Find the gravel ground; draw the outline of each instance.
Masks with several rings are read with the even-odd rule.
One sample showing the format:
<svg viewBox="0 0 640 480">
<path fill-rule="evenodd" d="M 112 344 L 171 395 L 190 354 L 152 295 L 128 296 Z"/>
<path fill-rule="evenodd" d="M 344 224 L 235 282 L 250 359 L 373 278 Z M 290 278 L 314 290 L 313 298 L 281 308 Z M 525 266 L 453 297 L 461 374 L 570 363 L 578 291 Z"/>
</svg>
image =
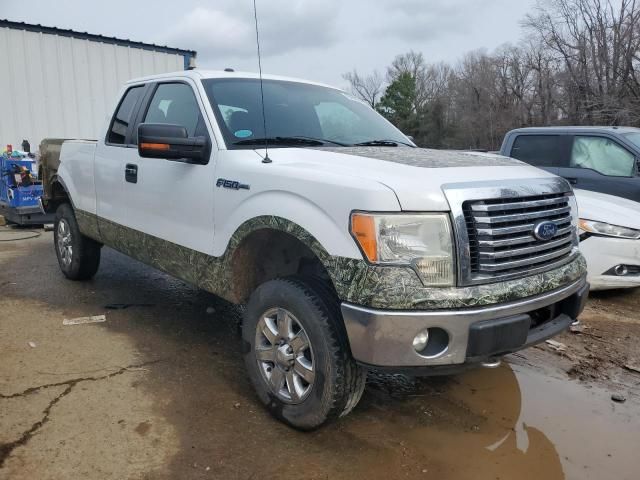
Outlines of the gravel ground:
<svg viewBox="0 0 640 480">
<path fill-rule="evenodd" d="M 546 344 L 512 355 L 499 369 L 482 369 L 451 377 L 424 379 L 372 374 L 362 401 L 351 415 L 318 431 L 305 434 L 290 429 L 272 419 L 258 403 L 243 371 L 238 330 L 239 309 L 108 249 L 104 249 L 101 269 L 93 281 L 81 283 L 66 281 L 58 271 L 50 232 L 41 232 L 37 238 L 0 243 L 0 479 L 196 479 L 200 478 L 249 479 L 404 478 L 535 479 L 638 479 L 639 388 L 640 292 L 615 292 L 593 296 L 582 319 L 583 329 L 556 338 L 564 345 L 559 352 Z M 63 320 L 88 315 L 106 315 L 105 323 L 63 326 Z M 622 403 L 612 401 L 612 393 L 627 399 Z M 114 304 L 127 304 L 127 308 L 109 309 Z M 0 240 L 10 235 L 0 228 Z"/>
</svg>

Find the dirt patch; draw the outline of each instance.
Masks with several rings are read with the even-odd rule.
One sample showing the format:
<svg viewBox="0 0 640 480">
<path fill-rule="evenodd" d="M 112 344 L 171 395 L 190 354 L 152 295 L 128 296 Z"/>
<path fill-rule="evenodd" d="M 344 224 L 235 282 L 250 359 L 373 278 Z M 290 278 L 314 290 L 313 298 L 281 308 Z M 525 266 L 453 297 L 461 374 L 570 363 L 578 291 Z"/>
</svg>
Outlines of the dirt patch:
<svg viewBox="0 0 640 480">
<path fill-rule="evenodd" d="M 150 422 L 146 421 L 138 424 L 134 430 L 137 433 L 142 436 L 146 435 L 149 431 L 150 430 L 152 425 Z"/>
<path fill-rule="evenodd" d="M 556 338 L 566 346 L 561 353 L 544 346 L 513 354 L 498 370 L 480 369 L 456 376 L 419 379 L 396 375 L 371 374 L 361 404 L 348 416 L 312 434 L 294 431 L 271 418 L 257 400 L 244 371 L 238 327 L 240 309 L 105 248 L 99 275 L 90 282 L 67 282 L 60 276 L 48 233 L 41 238 L 0 247 L 0 352 L 0 443 L 4 443 L 5 464 L 0 470 L 0 479 L 114 478 L 166 479 L 253 478 L 259 479 L 394 478 L 490 479 L 637 478 L 637 433 L 640 429 L 639 396 L 631 394 L 638 386 L 638 376 L 623 365 L 635 361 L 640 303 L 633 292 L 593 297 L 583 318 L 584 330 Z M 62 319 L 106 313 L 106 323 L 64 326 Z M 623 405 L 610 400 L 614 391 L 629 397 Z"/>
<path fill-rule="evenodd" d="M 615 392 L 638 396 L 640 392 L 640 351 L 637 346 L 640 336 L 640 290 L 618 290 L 603 292 L 592 292 L 587 306 L 580 318 L 581 325 L 553 339 L 563 344 L 566 348 L 558 348 L 545 343 L 528 350 L 523 355 L 530 358 L 553 356 L 555 360 L 546 359 L 546 363 L 555 361 L 570 377 L 585 382 L 598 384 Z"/>
</svg>

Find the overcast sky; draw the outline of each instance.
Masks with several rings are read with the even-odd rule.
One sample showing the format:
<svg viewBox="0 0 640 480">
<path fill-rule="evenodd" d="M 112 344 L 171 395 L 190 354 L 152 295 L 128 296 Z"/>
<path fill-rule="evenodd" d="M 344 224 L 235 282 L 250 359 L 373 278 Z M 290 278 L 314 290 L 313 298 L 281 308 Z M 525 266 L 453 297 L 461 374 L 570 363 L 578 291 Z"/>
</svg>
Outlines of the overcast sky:
<svg viewBox="0 0 640 480">
<path fill-rule="evenodd" d="M 422 52 L 428 61 L 456 61 L 467 51 L 480 48 L 491 50 L 506 42 L 517 42 L 521 35 L 519 21 L 532 8 L 533 0 L 257 0 L 264 72 L 299 77 L 345 87 L 341 74 L 355 68 L 363 74 L 378 68 L 382 73 L 397 54 L 413 50 Z M 158 0 L 154 1 L 140 0 L 0 0 L 0 18 L 58 27 L 190 49 L 198 50 L 197 67 L 217 69 L 232 67 L 238 70 L 257 71 L 252 0 Z"/>
</svg>

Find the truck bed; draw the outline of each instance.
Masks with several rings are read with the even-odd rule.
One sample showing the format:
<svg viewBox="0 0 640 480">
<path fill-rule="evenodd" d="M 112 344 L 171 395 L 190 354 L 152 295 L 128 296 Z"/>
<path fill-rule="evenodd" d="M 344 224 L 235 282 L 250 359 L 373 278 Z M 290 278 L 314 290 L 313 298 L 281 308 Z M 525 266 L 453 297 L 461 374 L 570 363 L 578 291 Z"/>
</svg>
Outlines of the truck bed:
<svg viewBox="0 0 640 480">
<path fill-rule="evenodd" d="M 97 140 L 72 139 L 50 138 L 46 138 L 40 144 L 40 162 L 38 176 L 42 181 L 44 189 L 43 198 L 44 201 L 54 200 L 55 193 L 52 187 L 52 183 L 57 173 L 60 164 L 61 152 L 64 143 L 66 151 L 71 146 L 75 151 L 74 147 L 81 148 L 87 144 L 92 145 L 94 150 Z"/>
</svg>

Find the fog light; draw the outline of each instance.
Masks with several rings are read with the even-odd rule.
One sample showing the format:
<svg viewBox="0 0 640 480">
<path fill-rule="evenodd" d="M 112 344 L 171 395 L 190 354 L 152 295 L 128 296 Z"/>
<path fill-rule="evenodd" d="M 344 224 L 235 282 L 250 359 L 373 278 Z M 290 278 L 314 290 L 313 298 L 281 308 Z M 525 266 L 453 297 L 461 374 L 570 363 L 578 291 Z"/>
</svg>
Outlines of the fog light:
<svg viewBox="0 0 640 480">
<path fill-rule="evenodd" d="M 628 274 L 628 269 L 626 265 L 619 265 L 614 268 L 614 270 L 615 274 L 619 276 L 624 276 Z"/>
<path fill-rule="evenodd" d="M 437 327 L 430 327 L 418 333 L 413 340 L 413 349 L 421 356 L 430 359 L 438 357 L 442 355 L 447 351 L 449 343 L 449 335 L 444 329 Z"/>
<path fill-rule="evenodd" d="M 425 348 L 428 342 L 429 338 L 429 333 L 427 329 L 417 334 L 413 340 L 413 347 L 418 353 L 422 352 Z"/>
</svg>

